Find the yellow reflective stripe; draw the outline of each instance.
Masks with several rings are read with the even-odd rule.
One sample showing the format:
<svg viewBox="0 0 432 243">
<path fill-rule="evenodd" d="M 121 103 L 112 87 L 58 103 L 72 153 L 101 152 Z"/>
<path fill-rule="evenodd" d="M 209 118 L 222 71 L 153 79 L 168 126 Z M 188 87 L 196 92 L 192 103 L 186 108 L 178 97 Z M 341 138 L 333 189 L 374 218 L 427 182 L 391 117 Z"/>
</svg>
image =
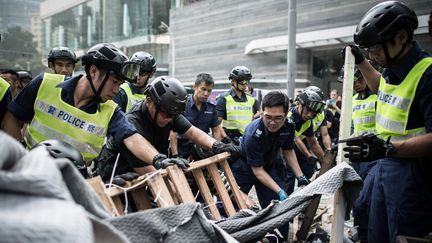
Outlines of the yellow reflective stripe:
<svg viewBox="0 0 432 243">
<path fill-rule="evenodd" d="M 74 122 L 77 126 L 78 122 L 82 122 L 82 127 L 79 127 L 82 131 L 96 135 L 100 137 L 105 137 L 107 132 L 107 129 L 102 127 L 97 126 L 96 124 L 85 121 L 77 117 L 64 112 L 59 108 L 52 105 L 46 103 L 40 100 L 37 100 L 35 104 L 39 111 L 51 116 L 56 119 L 63 122 L 71 124 L 71 122 Z"/>
<path fill-rule="evenodd" d="M 385 91 L 379 90 L 378 94 L 378 98 L 381 102 L 385 102 L 386 104 L 398 109 L 403 110 L 407 110 L 409 107 L 412 100 L 408 98 L 399 97 L 393 94 L 387 93 Z"/>
<path fill-rule="evenodd" d="M 375 116 L 370 116 L 368 117 L 359 117 L 355 119 L 353 119 L 353 122 L 354 126 L 362 124 L 375 123 Z"/>
<path fill-rule="evenodd" d="M 382 127 L 390 131 L 392 131 L 401 134 L 404 132 L 405 128 L 405 123 L 388 119 L 383 116 L 382 115 L 377 113 L 376 116 L 376 123 Z"/>
<path fill-rule="evenodd" d="M 65 142 L 71 145 L 82 153 L 87 153 L 95 155 L 95 157 L 100 153 L 101 149 L 90 144 L 83 143 L 65 135 L 65 134 L 52 129 L 49 127 L 42 124 L 35 120 L 32 120 L 30 127 L 42 133 L 47 138 L 44 140 L 49 139 L 57 139 Z M 28 132 L 25 135 L 27 144 L 31 147 L 35 146 L 38 142 L 32 138 Z"/>
<path fill-rule="evenodd" d="M 426 128 L 418 128 L 420 129 L 415 129 L 410 131 L 412 132 L 406 135 L 400 136 L 395 136 L 390 139 L 393 143 L 395 141 L 399 141 L 403 140 L 417 136 L 422 135 L 427 133 L 425 129 Z"/>
</svg>

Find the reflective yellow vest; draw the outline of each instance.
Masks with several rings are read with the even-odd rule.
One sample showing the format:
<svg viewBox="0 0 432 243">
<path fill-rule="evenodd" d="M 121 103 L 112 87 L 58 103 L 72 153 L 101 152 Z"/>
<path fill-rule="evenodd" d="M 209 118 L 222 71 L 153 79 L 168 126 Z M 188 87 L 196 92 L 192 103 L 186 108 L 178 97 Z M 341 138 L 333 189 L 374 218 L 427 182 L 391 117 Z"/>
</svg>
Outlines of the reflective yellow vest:
<svg viewBox="0 0 432 243">
<path fill-rule="evenodd" d="M 130 111 L 131 108 L 137 103 L 143 100 L 146 96 L 144 94 L 140 94 L 138 93 L 133 94 L 131 89 L 129 85 L 130 84 L 126 82 L 122 84 L 121 87 L 125 92 L 127 96 L 128 100 L 128 102 L 126 108 L 126 112 Z"/>
<path fill-rule="evenodd" d="M 9 89 L 10 85 L 7 81 L 0 77 L 0 101 L 2 100 L 8 89 Z"/>
<path fill-rule="evenodd" d="M 353 105 L 352 112 L 352 119 L 354 130 L 353 136 L 356 136 L 366 132 L 372 133 L 376 133 L 375 126 L 375 108 L 377 100 L 377 95 L 373 94 L 369 95 L 366 99 L 362 100 L 358 100 L 358 94 L 353 96 L 352 105 Z"/>
<path fill-rule="evenodd" d="M 61 98 L 61 88 L 55 87 L 65 79 L 63 75 L 45 73 L 34 104 L 34 110 L 35 114 L 29 126 L 25 135 L 25 141 L 30 148 L 42 141 L 50 139 L 57 139 L 68 143 L 79 150 L 87 164 L 89 165 L 92 159 L 96 158 L 100 153 L 106 137 L 109 123 L 114 112 L 116 105 L 112 100 L 100 104 L 100 108 L 95 114 L 90 114 L 64 102 Z"/>
<path fill-rule="evenodd" d="M 241 134 L 244 134 L 245 129 L 248 124 L 252 121 L 253 115 L 253 107 L 255 100 L 252 96 L 246 94 L 247 102 L 238 102 L 234 101 L 233 97 L 229 93 L 225 96 L 226 102 L 226 107 L 227 119 L 223 121 L 223 127 L 227 129 L 238 129 Z"/>
<path fill-rule="evenodd" d="M 416 91 L 419 82 L 424 72 L 432 63 L 432 58 L 428 57 L 423 59 L 415 65 L 402 82 L 401 84 L 397 85 L 387 84 L 382 76 L 381 78 L 379 86 L 377 106 L 376 117 L 376 128 L 377 132 L 382 138 L 386 139 L 390 136 L 398 140 L 426 133 L 425 127 L 420 127 L 408 130 L 407 127 L 409 113 Z"/>
<path fill-rule="evenodd" d="M 313 129 L 314 133 L 316 133 L 320 127 L 323 122 L 325 118 L 325 111 L 322 111 L 322 112 L 316 115 L 312 120 Z"/>
<path fill-rule="evenodd" d="M 311 120 L 307 120 L 307 121 L 303 123 L 298 132 L 296 129 L 295 133 L 295 137 L 300 137 L 303 133 L 304 132 L 312 125 L 312 121 Z M 287 115 L 288 118 L 292 120 L 292 115 L 293 115 L 291 111 L 289 111 Z"/>
</svg>

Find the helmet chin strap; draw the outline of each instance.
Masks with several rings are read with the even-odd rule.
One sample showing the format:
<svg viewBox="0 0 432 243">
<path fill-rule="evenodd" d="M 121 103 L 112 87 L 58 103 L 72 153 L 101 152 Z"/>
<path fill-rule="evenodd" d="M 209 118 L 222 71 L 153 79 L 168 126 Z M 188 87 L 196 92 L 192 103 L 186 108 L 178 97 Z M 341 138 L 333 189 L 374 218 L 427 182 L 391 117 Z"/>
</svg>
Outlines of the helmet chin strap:
<svg viewBox="0 0 432 243">
<path fill-rule="evenodd" d="M 395 62 L 402 54 L 408 44 L 408 41 L 403 44 L 401 49 L 398 53 L 394 58 L 391 58 L 389 53 L 387 43 L 385 42 L 382 44 L 383 46 L 384 51 L 387 62 L 387 65 L 386 63 L 385 67 L 389 67 L 393 65 Z"/>
<path fill-rule="evenodd" d="M 102 101 L 102 99 L 100 95 L 109 77 L 109 74 L 106 73 L 104 78 L 97 91 L 94 85 L 93 81 L 90 75 L 88 75 L 86 76 L 90 84 L 92 91 L 93 91 L 95 100 L 99 102 L 100 104 Z"/>
</svg>

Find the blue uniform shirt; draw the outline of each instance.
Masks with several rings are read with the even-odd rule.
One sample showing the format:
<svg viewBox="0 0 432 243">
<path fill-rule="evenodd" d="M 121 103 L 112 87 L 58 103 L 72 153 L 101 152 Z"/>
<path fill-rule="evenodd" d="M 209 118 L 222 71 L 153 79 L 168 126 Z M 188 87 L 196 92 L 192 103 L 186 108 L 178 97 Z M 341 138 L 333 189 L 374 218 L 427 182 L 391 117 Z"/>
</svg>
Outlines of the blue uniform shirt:
<svg viewBox="0 0 432 243">
<path fill-rule="evenodd" d="M 432 66 L 429 66 L 424 73 L 419 82 L 413 102 L 410 109 L 408 120 L 407 129 L 411 129 L 421 127 L 424 125 L 427 132 L 432 132 Z M 390 68 L 385 68 L 382 74 L 388 83 L 396 85 L 400 84 L 412 69 L 422 58 L 431 56 L 423 50 L 422 50 L 418 43 L 414 42 L 414 46 L 403 58 Z"/>
<path fill-rule="evenodd" d="M 16 97 L 8 106 L 8 110 L 19 120 L 23 122 L 30 122 L 34 116 L 34 105 L 40 85 L 43 79 L 44 74 L 42 72 L 32 80 Z M 129 123 L 124 114 L 117 106 L 108 126 L 108 133 L 114 137 L 116 141 L 121 141 L 137 132 L 135 128 L 131 123 Z M 74 91 L 78 81 L 83 75 L 78 75 L 62 82 L 57 87 L 62 88 L 61 96 L 62 100 L 70 105 L 74 105 Z M 89 113 L 95 113 L 99 106 L 98 101 L 91 101 L 91 102 L 79 108 L 79 109 Z"/>
<path fill-rule="evenodd" d="M 282 127 L 277 132 L 273 133 L 268 131 L 263 122 L 262 118 L 258 118 L 253 121 L 247 126 L 242 140 L 241 141 L 241 153 L 246 160 L 248 165 L 258 167 L 262 166 L 266 169 L 270 168 L 278 161 L 282 158 L 280 149 L 287 150 L 294 148 L 294 124 L 287 119 Z"/>
<path fill-rule="evenodd" d="M 306 121 L 303 121 L 300 115 L 297 111 L 296 107 L 292 107 L 290 110 L 292 114 L 292 115 L 290 118 L 290 119 L 294 124 L 295 122 L 295 130 L 298 131 L 300 130 L 302 126 Z M 311 126 L 305 130 L 302 134 L 307 137 L 311 137 L 314 135 L 313 132 L 313 126 L 311 122 Z"/>
<path fill-rule="evenodd" d="M 194 102 L 192 95 L 188 96 L 188 102 L 185 110 L 184 115 L 193 125 L 206 133 L 210 133 L 210 128 L 213 128 L 219 125 L 220 123 L 217 116 L 216 107 L 210 100 L 206 102 L 201 105 L 201 109 L 199 111 Z"/>
<path fill-rule="evenodd" d="M 217 98 L 216 108 L 218 116 L 218 117 L 222 117 L 225 121 L 227 117 L 226 110 L 226 100 L 223 96 L 227 94 L 225 93 L 223 94 Z M 231 88 L 229 92 L 229 96 L 230 94 L 236 102 L 246 102 L 247 100 L 246 95 L 247 94 L 243 93 L 241 98 L 238 97 L 235 92 L 234 88 Z M 259 109 L 259 105 L 260 106 L 259 102 L 255 99 L 254 106 L 253 104 L 252 111 L 254 115 Z"/>
</svg>

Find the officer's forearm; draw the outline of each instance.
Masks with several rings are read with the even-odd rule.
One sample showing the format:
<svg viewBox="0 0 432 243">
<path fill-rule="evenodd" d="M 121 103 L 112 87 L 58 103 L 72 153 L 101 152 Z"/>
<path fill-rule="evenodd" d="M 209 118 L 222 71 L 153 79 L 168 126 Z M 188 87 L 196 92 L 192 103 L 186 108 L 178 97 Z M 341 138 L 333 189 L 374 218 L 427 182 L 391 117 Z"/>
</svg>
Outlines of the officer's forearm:
<svg viewBox="0 0 432 243">
<path fill-rule="evenodd" d="M 22 140 L 21 127 L 21 123 L 13 114 L 8 111 L 5 115 L 1 125 L 2 130 L 3 130 L 11 136 L 20 141 Z"/>
<path fill-rule="evenodd" d="M 251 168 L 256 178 L 265 186 L 276 193 L 278 193 L 281 189 L 279 186 L 273 179 L 263 168 L 264 167 L 257 167 L 251 166 Z"/>
<path fill-rule="evenodd" d="M 295 139 L 295 143 L 300 152 L 308 158 L 313 155 L 311 154 L 306 146 L 300 138 L 296 137 Z"/>
<path fill-rule="evenodd" d="M 325 126 L 321 126 L 320 128 L 321 136 L 324 147 L 326 150 L 330 150 L 332 146 L 330 137 L 328 133 L 328 128 Z"/>
<path fill-rule="evenodd" d="M 155 155 L 159 154 L 159 153 L 143 136 L 138 133 L 136 133 L 123 140 L 123 142 L 128 149 L 139 159 L 151 165 L 153 164 L 153 159 Z"/>
<path fill-rule="evenodd" d="M 357 65 L 357 66 L 365 80 L 369 88 L 373 93 L 377 93 L 379 85 L 379 82 L 381 75 L 366 59 L 361 63 Z"/>
<path fill-rule="evenodd" d="M 311 150 L 317 157 L 320 162 L 322 162 L 324 159 L 324 152 L 317 141 L 316 137 L 314 136 L 309 138 L 308 137 L 308 141 L 310 145 L 311 149 Z"/>
<path fill-rule="evenodd" d="M 283 154 L 288 166 L 293 172 L 296 177 L 303 175 L 303 174 L 299 165 L 298 162 L 296 155 L 293 149 L 289 149 L 291 150 L 283 150 Z"/>
<path fill-rule="evenodd" d="M 186 131 L 184 135 L 191 140 L 196 144 L 207 150 L 211 149 L 213 144 L 216 140 L 210 136 L 194 126 L 191 127 L 191 128 Z"/>
<path fill-rule="evenodd" d="M 415 158 L 428 157 L 432 156 L 432 133 L 417 136 L 401 141 L 392 142 L 392 143 L 396 149 L 396 153 L 391 157 L 406 158 Z"/>
</svg>

